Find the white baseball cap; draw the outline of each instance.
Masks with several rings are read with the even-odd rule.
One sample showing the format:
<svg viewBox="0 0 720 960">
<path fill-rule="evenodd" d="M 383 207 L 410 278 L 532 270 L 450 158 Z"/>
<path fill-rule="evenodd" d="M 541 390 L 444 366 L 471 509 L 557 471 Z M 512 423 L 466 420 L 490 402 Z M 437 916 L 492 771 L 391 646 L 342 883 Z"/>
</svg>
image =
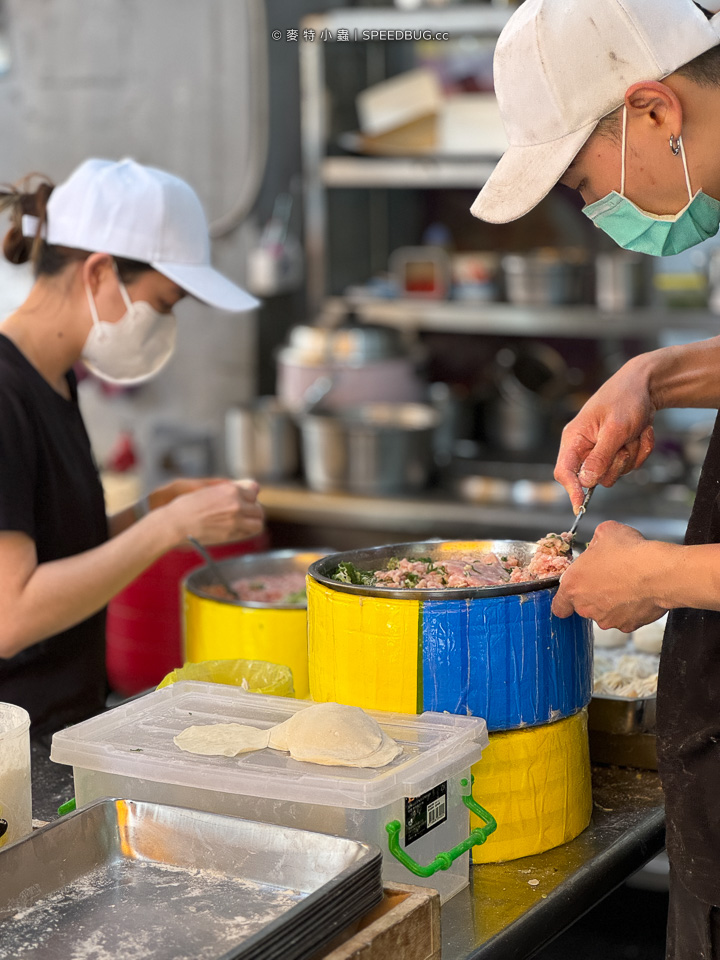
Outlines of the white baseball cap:
<svg viewBox="0 0 720 960">
<path fill-rule="evenodd" d="M 210 305 L 233 313 L 259 307 L 259 301 L 212 267 L 210 261 L 210 244 L 207 220 L 198 196 L 186 182 L 162 170 L 142 165 L 130 159 L 117 162 L 93 158 L 85 161 L 62 183 L 53 190 L 47 205 L 47 223 L 44 236 L 47 243 L 96 252 L 101 252 L 146 263 L 179 285 L 183 290 Z M 24 215 L 22 227 L 25 236 L 36 236 L 37 218 Z"/>
<path fill-rule="evenodd" d="M 509 222 L 527 213 L 541 201 L 561 177 L 602 118 L 622 105 L 627 88 L 638 80 L 660 80 L 720 42 L 720 14 L 709 19 L 691 0 L 525 0 L 507 23 L 498 40 L 494 58 L 494 86 L 509 146 L 470 209 L 473 216 L 495 223 Z M 712 0 L 706 6 L 719 8 Z"/>
</svg>

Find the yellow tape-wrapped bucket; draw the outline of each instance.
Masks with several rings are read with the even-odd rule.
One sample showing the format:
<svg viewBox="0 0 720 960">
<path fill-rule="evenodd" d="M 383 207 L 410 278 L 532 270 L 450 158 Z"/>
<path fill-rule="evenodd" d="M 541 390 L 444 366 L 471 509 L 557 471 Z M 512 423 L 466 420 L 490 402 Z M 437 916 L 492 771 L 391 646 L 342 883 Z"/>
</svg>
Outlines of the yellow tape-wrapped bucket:
<svg viewBox="0 0 720 960">
<path fill-rule="evenodd" d="M 473 796 L 494 815 L 499 825 L 489 844 L 473 847 L 473 863 L 501 862 L 541 853 L 575 838 L 589 825 L 592 809 L 592 790 L 587 728 L 587 709 L 569 718 L 536 727 L 491 734 L 481 762 L 473 767 Z M 482 826 L 482 822 L 471 813 L 471 827 Z"/>
<path fill-rule="evenodd" d="M 207 590 L 216 584 L 213 573 L 205 566 L 188 575 L 183 584 L 183 617 L 185 660 L 191 662 L 240 659 L 265 661 L 286 666 L 291 670 L 296 698 L 306 698 L 309 694 L 307 636 L 307 605 L 304 597 L 297 597 L 295 602 L 272 602 L 237 601 L 229 597 L 216 596 Z M 309 565 L 327 552 L 283 550 L 230 558 L 216 562 L 231 585 L 241 580 L 262 583 L 265 578 L 274 578 L 290 574 L 300 574 L 302 580 Z"/>
<path fill-rule="evenodd" d="M 379 587 L 357 579 L 362 571 L 384 570 L 394 557 L 428 557 L 439 564 L 453 556 L 490 551 L 528 559 L 534 552 L 537 544 L 518 541 L 432 541 L 373 548 L 328 556 L 313 564 L 307 576 L 310 688 L 314 701 L 332 701 L 390 712 L 445 712 L 484 717 L 491 732 L 530 727 L 574 715 L 590 702 L 592 691 L 592 623 L 574 614 L 562 620 L 551 613 L 559 577 L 482 587 L 424 589 Z M 334 577 L 340 568 L 347 579 L 340 583 Z"/>
</svg>

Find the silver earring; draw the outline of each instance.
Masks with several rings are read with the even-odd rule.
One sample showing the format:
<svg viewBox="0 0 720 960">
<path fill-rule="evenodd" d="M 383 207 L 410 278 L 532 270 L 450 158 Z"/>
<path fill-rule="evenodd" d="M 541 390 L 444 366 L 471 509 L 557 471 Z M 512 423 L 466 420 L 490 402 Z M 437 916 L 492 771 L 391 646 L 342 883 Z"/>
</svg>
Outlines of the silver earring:
<svg viewBox="0 0 720 960">
<path fill-rule="evenodd" d="M 681 137 L 676 138 L 671 134 L 669 139 L 669 143 L 672 153 L 676 156 L 680 153 L 681 145 Z"/>
</svg>

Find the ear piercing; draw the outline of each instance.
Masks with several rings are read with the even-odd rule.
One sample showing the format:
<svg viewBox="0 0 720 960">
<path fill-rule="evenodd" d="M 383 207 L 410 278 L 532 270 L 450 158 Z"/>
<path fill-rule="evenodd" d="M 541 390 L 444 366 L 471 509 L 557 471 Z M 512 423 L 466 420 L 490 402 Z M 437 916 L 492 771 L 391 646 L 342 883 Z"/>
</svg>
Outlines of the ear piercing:
<svg viewBox="0 0 720 960">
<path fill-rule="evenodd" d="M 671 134 L 669 138 L 669 143 L 672 153 L 676 156 L 680 153 L 681 145 L 681 136 L 676 138 Z"/>
</svg>

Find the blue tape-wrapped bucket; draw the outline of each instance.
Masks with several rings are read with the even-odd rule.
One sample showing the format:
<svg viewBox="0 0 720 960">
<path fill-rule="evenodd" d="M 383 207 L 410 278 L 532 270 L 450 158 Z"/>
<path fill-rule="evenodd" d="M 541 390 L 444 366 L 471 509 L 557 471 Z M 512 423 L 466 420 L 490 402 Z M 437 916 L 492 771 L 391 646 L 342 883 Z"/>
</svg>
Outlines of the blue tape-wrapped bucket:
<svg viewBox="0 0 720 960">
<path fill-rule="evenodd" d="M 447 559 L 451 553 L 513 553 L 526 563 L 536 544 L 519 541 L 433 541 L 381 547 L 328 556 L 309 567 L 308 588 L 310 694 L 315 700 L 351 703 L 365 708 L 406 712 L 440 711 L 484 717 L 490 731 L 510 730 L 570 717 L 588 704 L 592 694 L 592 622 L 576 615 L 563 620 L 552 615 L 551 603 L 558 586 L 558 577 L 487 587 L 436 590 L 390 589 L 339 583 L 331 578 L 341 562 L 348 561 L 361 570 L 382 570 L 391 557 Z"/>
</svg>

